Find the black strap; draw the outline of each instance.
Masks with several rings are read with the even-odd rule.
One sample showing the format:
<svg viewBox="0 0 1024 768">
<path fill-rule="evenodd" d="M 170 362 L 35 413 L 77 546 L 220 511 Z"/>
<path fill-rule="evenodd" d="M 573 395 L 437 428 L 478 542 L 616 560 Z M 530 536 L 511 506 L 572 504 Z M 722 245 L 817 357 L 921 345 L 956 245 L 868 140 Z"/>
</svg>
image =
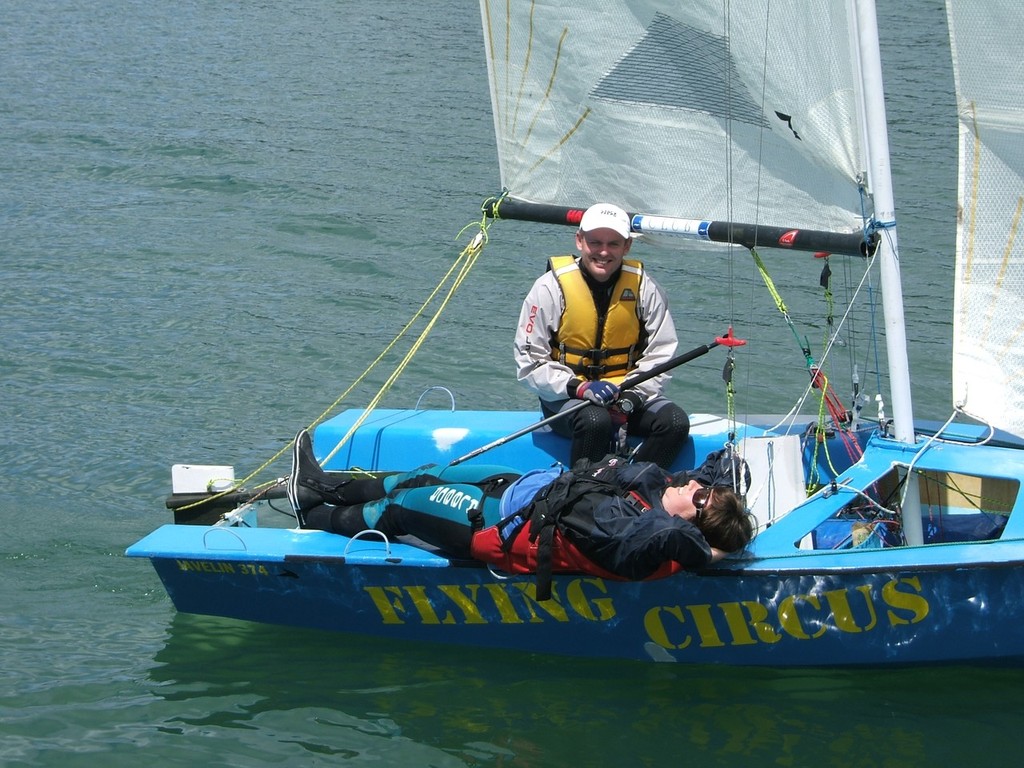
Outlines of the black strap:
<svg viewBox="0 0 1024 768">
<path fill-rule="evenodd" d="M 582 472 L 571 471 L 564 473 L 542 489 L 530 504 L 520 512 L 530 523 L 529 539 L 537 543 L 536 558 L 536 593 L 538 601 L 549 600 L 552 594 L 553 556 L 553 543 L 555 532 L 566 528 L 563 517 L 572 513 L 578 501 L 589 493 L 599 491 L 624 497 L 624 493 L 614 484 L 595 478 Z M 524 525 L 511 533 L 502 545 L 507 553 Z"/>
<path fill-rule="evenodd" d="M 572 369 L 574 373 L 583 376 L 589 380 L 595 380 L 603 378 L 610 374 L 629 371 L 633 369 L 635 360 L 636 343 L 627 347 L 602 349 L 594 348 L 575 348 L 562 343 L 559 347 L 559 361 Z M 625 363 L 614 365 L 609 365 L 602 362 L 606 358 L 623 354 L 627 354 L 627 359 Z M 584 362 L 589 359 L 590 363 L 582 362 L 575 364 L 566 361 L 566 352 L 579 356 Z"/>
<path fill-rule="evenodd" d="M 522 476 L 517 473 L 503 473 L 490 476 L 474 484 L 482 490 L 484 496 L 489 497 L 500 498 L 510 484 Z"/>
<path fill-rule="evenodd" d="M 552 573 L 552 551 L 554 534 L 556 527 L 552 521 L 542 527 L 539 536 L 537 554 L 536 583 L 536 596 L 538 601 L 543 601 L 551 599 Z"/>
<path fill-rule="evenodd" d="M 636 344 L 618 348 L 574 348 L 563 343 L 559 345 L 559 349 L 563 354 L 567 352 L 589 358 L 598 363 L 605 358 L 615 355 L 630 353 L 634 350 Z"/>
</svg>

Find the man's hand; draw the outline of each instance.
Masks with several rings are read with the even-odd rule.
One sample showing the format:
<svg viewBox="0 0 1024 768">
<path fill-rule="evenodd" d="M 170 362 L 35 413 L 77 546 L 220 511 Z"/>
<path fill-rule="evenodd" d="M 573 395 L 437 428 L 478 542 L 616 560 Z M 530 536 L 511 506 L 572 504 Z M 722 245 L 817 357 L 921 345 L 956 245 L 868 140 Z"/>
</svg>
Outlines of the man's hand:
<svg viewBox="0 0 1024 768">
<path fill-rule="evenodd" d="M 576 397 L 580 399 L 584 399 L 601 406 L 607 407 L 616 401 L 619 395 L 619 388 L 614 384 L 607 381 L 600 380 L 596 381 L 586 381 L 578 385 L 576 392 Z"/>
</svg>

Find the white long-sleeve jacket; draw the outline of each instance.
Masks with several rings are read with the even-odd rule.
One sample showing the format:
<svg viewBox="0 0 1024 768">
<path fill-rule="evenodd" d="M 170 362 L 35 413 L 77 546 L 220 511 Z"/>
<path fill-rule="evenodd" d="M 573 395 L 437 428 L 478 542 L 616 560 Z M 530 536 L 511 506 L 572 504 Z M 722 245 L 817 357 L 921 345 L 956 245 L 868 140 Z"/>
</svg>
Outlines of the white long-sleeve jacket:
<svg viewBox="0 0 1024 768">
<path fill-rule="evenodd" d="M 569 382 L 578 377 L 569 367 L 552 358 L 552 345 L 565 308 L 565 300 L 555 274 L 549 270 L 536 280 L 523 303 L 514 342 L 514 351 L 518 380 L 544 401 L 554 402 L 566 399 Z M 646 331 L 646 346 L 641 351 L 635 371 L 643 372 L 671 359 L 675 354 L 677 346 L 677 335 L 664 292 L 645 270 L 640 283 L 639 318 Z M 632 388 L 646 402 L 660 395 L 670 378 L 670 374 L 662 374 Z"/>
</svg>

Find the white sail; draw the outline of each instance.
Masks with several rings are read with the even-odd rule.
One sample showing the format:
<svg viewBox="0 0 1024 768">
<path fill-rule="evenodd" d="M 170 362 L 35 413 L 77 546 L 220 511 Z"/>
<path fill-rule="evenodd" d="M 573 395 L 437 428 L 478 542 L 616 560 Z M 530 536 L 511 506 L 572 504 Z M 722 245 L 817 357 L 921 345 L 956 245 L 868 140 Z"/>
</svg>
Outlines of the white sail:
<svg viewBox="0 0 1024 768">
<path fill-rule="evenodd" d="M 959 208 L 954 312 L 953 366 L 953 397 L 968 413 L 1015 434 L 1024 436 L 1024 232 L 1020 232 L 1024 197 L 1024 77 L 1024 59 L 1020 53 L 1021 11 L 1019 0 L 947 0 L 959 119 Z"/>
<path fill-rule="evenodd" d="M 842 232 L 860 232 L 866 207 L 858 184 L 866 168 L 856 114 L 859 98 L 857 53 L 848 3 L 842 0 L 749 0 L 727 17 L 720 0 L 600 0 L 545 2 L 481 0 L 502 184 L 516 199 L 579 207 L 607 198 L 634 212 Z"/>
</svg>

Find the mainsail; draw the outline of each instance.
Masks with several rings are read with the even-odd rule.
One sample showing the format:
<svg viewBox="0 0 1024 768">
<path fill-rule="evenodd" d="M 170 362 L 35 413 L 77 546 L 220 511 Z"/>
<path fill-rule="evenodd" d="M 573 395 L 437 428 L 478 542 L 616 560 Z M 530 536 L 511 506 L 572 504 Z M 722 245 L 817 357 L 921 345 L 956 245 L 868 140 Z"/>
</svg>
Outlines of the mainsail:
<svg viewBox="0 0 1024 768">
<path fill-rule="evenodd" d="M 481 0 L 502 185 L 513 198 L 538 203 L 581 207 L 606 198 L 633 212 L 859 234 L 872 211 L 863 191 L 867 166 L 857 115 L 859 98 L 858 53 L 847 1 L 750 0 L 730 15 L 721 0 L 610 0 L 510 2 L 506 0 Z"/>
<path fill-rule="evenodd" d="M 1021 308 L 1024 297 L 1024 245 L 1020 230 L 1024 196 L 1024 114 L 1018 105 L 1024 104 L 1024 62 L 1020 50 L 1020 0 L 996 0 L 983 2 L 947 1 L 959 117 L 959 207 L 954 311 L 953 365 L 953 398 L 968 414 L 1024 437 L 1024 325 Z"/>
</svg>

